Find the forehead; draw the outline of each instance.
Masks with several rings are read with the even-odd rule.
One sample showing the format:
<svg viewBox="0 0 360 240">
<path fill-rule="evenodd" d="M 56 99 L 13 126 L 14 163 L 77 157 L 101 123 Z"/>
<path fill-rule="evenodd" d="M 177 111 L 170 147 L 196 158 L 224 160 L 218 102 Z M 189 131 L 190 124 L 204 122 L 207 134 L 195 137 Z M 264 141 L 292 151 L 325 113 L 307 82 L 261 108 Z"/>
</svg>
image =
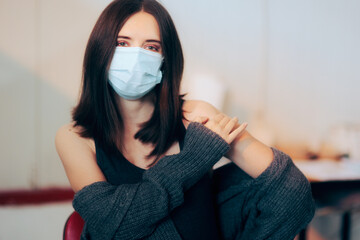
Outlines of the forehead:
<svg viewBox="0 0 360 240">
<path fill-rule="evenodd" d="M 160 40 L 160 32 L 158 24 L 155 18 L 155 17 L 148 13 L 142 11 L 137 13 L 136 13 L 129 18 L 121 29 L 118 35 L 131 37 L 132 38 L 138 38 L 151 39 Z"/>
</svg>

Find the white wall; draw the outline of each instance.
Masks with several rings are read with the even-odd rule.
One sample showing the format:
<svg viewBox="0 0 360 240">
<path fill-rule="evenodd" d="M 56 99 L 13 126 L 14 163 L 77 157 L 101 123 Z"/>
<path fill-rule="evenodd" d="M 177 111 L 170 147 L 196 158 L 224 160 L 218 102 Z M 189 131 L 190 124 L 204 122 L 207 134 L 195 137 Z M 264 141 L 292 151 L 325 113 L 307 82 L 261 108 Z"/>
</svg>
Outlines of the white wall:
<svg viewBox="0 0 360 240">
<path fill-rule="evenodd" d="M 252 1 L 241 1 L 237 0 L 223 1 L 193 1 L 187 0 L 183 1 L 163 0 L 164 4 L 168 9 L 176 24 L 183 45 L 185 57 L 185 70 L 184 83 L 186 90 L 191 92 L 191 82 L 199 75 L 207 75 L 210 77 L 214 77 L 223 82 L 228 88 L 233 90 L 228 92 L 229 104 L 225 109 L 234 115 L 241 115 L 241 117 L 249 117 L 252 111 L 256 109 L 261 98 L 257 96 L 263 76 L 262 72 L 264 47 L 263 36 L 264 29 L 263 2 L 258 0 Z"/>
<path fill-rule="evenodd" d="M 360 122 L 359 70 L 359 59 L 360 21 L 359 17 L 360 3 L 354 0 L 283 1 L 251 0 L 230 0 L 224 1 L 206 0 L 162 0 L 174 19 L 183 45 L 186 60 L 184 80 L 184 91 L 191 91 L 191 84 L 200 75 L 223 82 L 227 90 L 223 111 L 250 123 L 249 128 L 255 135 L 274 143 L 295 142 L 318 143 L 332 125 L 344 122 Z M 0 0 L 0 160 L 0 188 L 31 187 L 68 184 L 65 174 L 54 147 L 54 136 L 57 128 L 70 120 L 70 111 L 76 102 L 80 84 L 82 59 L 88 36 L 99 14 L 110 0 L 21 0 L 17 1 Z"/>
<path fill-rule="evenodd" d="M 281 142 L 292 141 L 309 141 L 315 144 L 326 139 L 328 130 L 335 125 L 347 123 L 360 123 L 360 49 L 359 45 L 360 39 L 360 2 L 355 0 L 326 0 L 284 1 L 276 0 L 269 3 L 269 14 L 268 87 L 267 116 Z"/>
<path fill-rule="evenodd" d="M 71 201 L 67 202 L 60 202 L 48 204 L 17 206 L 0 206 L 0 239 L 5 240 L 37 239 L 36 240 L 62 239 L 64 226 L 67 219 L 74 210 Z"/>
<path fill-rule="evenodd" d="M 24 0 L 20 1 L 0 0 L 0 27 L 1 31 L 0 44 L 0 157 L 0 189 L 38 187 L 52 185 L 64 185 L 68 184 L 63 168 L 54 148 L 54 138 L 56 130 L 65 123 L 70 121 L 70 110 L 76 102 L 80 84 L 83 53 L 88 37 L 100 11 L 107 5 L 109 1 L 74 1 L 70 0 L 60 1 Z"/>
<path fill-rule="evenodd" d="M 36 68 L 35 33 L 35 5 L 34 1 L 23 1 L 23 3 L 8 1 L 1 1 L 0 8 L 0 22 L 1 26 L 0 51 L 0 108 L 1 112 L 0 119 L 0 131 L 1 135 L 0 142 L 0 151 L 1 167 L 0 180 L 2 187 L 12 187 L 27 186 L 33 182 L 36 163 L 35 159 L 36 149 L 38 145 L 37 134 L 35 127 L 35 119 L 37 114 L 36 107 L 36 96 L 35 98 L 37 76 L 30 72 Z M 22 5 L 21 9 L 18 5 Z"/>
</svg>

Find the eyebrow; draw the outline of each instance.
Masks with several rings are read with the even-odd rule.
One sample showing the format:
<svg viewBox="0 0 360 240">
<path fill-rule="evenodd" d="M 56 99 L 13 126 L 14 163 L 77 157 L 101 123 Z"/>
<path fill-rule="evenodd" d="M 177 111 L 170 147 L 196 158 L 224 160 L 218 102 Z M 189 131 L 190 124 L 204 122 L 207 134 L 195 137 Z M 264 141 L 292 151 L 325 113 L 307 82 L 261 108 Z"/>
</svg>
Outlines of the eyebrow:
<svg viewBox="0 0 360 240">
<path fill-rule="evenodd" d="M 155 42 L 161 44 L 161 41 L 153 39 L 149 39 L 144 42 Z M 126 39 L 127 39 L 131 40 L 131 38 L 127 36 L 118 36 L 117 39 L 121 38 Z"/>
</svg>

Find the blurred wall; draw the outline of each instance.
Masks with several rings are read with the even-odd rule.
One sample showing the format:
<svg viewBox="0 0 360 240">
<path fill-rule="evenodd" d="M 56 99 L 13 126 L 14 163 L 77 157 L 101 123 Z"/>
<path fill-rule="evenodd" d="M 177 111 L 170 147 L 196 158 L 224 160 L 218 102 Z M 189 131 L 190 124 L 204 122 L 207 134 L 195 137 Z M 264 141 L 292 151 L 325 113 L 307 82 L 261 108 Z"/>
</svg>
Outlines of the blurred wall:
<svg viewBox="0 0 360 240">
<path fill-rule="evenodd" d="M 197 97 L 190 90 L 197 79 L 214 79 L 223 84 L 226 93 L 223 104 L 219 107 L 228 114 L 249 122 L 249 128 L 254 135 L 271 144 L 306 142 L 310 147 L 317 146 L 323 139 L 328 129 L 337 124 L 360 122 L 360 75 L 358 68 L 360 61 L 360 49 L 357 45 L 360 40 L 360 2 L 353 0 L 284 1 L 248 0 L 229 0 L 225 1 L 203 0 L 161 0 L 172 16 L 182 42 L 186 60 L 183 86 L 184 92 L 190 92 L 189 97 Z M 82 60 L 87 40 L 95 21 L 110 0 L 0 0 L 0 189 L 69 185 L 54 146 L 55 132 L 60 126 L 70 121 L 70 112 L 77 99 L 80 85 Z M 203 88 L 211 96 L 216 90 Z"/>
<path fill-rule="evenodd" d="M 37 187 L 53 185 L 69 185 L 54 146 L 54 139 L 56 131 L 60 126 L 70 121 L 70 110 L 76 102 L 80 84 L 82 63 L 85 46 L 91 30 L 99 14 L 110 1 L 68 0 L 61 1 L 55 0 L 22 0 L 18 1 L 6 0 L 0 0 L 0 112 L 0 189 Z"/>
<path fill-rule="evenodd" d="M 291 141 L 309 141 L 309 147 L 318 148 L 322 141 L 326 141 L 330 137 L 329 133 L 335 126 L 354 124 L 360 125 L 360 49 L 359 45 L 360 39 L 360 1 L 352 0 L 306 1 L 285 1 L 275 0 L 268 4 L 269 23 L 268 54 L 268 81 L 267 115 L 269 122 L 276 132 L 278 141 L 282 142 Z"/>
</svg>

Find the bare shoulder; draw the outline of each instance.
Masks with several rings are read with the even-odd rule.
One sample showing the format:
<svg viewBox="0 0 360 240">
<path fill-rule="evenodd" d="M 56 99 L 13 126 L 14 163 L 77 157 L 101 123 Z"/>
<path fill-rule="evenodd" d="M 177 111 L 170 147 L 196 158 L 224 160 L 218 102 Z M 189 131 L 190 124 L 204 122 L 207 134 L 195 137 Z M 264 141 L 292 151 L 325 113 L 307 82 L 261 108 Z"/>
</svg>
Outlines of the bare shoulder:
<svg viewBox="0 0 360 240">
<path fill-rule="evenodd" d="M 183 107 L 184 117 L 190 121 L 192 121 L 195 117 L 200 116 L 212 118 L 212 117 L 221 112 L 209 103 L 205 101 L 199 100 L 186 100 L 183 105 Z"/>
<path fill-rule="evenodd" d="M 56 149 L 64 167 L 66 174 L 73 189 L 76 192 L 85 186 L 97 181 L 103 181 L 106 180 L 97 164 L 96 159 L 95 145 L 93 140 L 88 138 L 84 138 L 80 136 L 81 127 L 75 126 L 72 122 L 59 128 L 56 134 L 55 141 Z"/>
<path fill-rule="evenodd" d="M 82 138 L 80 134 L 83 130 L 81 126 L 74 126 L 73 122 L 67 124 L 60 127 L 57 132 L 55 138 L 55 144 L 57 148 L 62 147 L 65 143 L 65 145 L 69 145 L 69 143 L 80 145 L 84 145 L 84 147 L 88 147 L 91 151 L 95 153 L 95 145 L 93 139 L 87 138 Z"/>
</svg>

